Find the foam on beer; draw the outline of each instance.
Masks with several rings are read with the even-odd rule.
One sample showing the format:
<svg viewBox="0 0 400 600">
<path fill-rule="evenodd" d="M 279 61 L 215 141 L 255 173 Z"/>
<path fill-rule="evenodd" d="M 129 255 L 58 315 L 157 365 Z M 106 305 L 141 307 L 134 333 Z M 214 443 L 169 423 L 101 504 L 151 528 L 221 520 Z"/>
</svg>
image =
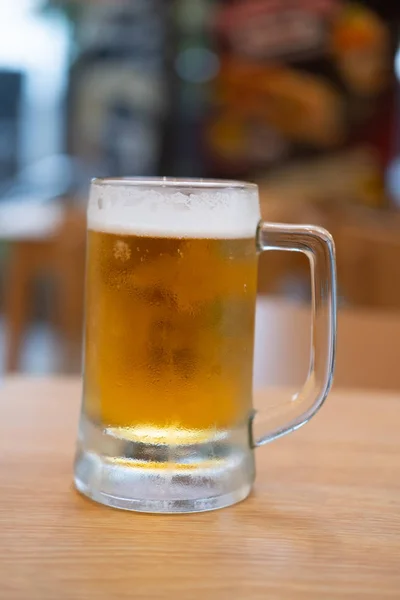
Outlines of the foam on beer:
<svg viewBox="0 0 400 600">
<path fill-rule="evenodd" d="M 237 186 L 212 188 L 193 188 L 189 186 L 183 191 L 178 191 L 176 187 L 158 185 L 154 188 L 126 183 L 108 184 L 104 181 L 92 185 L 88 211 L 88 225 L 91 230 L 130 235 L 165 237 L 217 238 L 218 239 L 254 237 L 260 217 L 258 193 L 256 186 L 248 187 Z"/>
</svg>

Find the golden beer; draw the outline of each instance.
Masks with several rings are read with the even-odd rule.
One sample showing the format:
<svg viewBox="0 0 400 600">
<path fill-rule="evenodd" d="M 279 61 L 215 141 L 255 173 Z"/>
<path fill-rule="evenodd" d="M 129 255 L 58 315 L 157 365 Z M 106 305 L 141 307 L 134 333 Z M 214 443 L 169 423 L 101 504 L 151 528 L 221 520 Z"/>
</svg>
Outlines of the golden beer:
<svg viewBox="0 0 400 600">
<path fill-rule="evenodd" d="M 247 424 L 252 408 L 252 375 L 255 302 L 257 278 L 257 256 L 254 236 L 250 238 L 211 239 L 199 237 L 161 237 L 89 230 L 88 241 L 84 411 L 89 420 L 125 439 L 145 439 L 150 443 L 186 443 L 206 440 L 221 430 L 227 430 Z"/>
</svg>

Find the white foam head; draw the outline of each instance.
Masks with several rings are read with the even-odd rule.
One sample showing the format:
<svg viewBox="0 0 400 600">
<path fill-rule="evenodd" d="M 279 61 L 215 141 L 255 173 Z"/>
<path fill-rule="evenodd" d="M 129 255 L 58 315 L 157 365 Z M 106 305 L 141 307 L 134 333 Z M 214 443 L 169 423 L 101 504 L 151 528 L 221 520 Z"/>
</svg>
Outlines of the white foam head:
<svg viewBox="0 0 400 600">
<path fill-rule="evenodd" d="M 143 180 L 137 179 L 93 180 L 88 210 L 88 229 L 113 233 L 163 237 L 226 238 L 254 237 L 260 217 L 258 189 L 256 185 L 237 182 L 204 180 L 190 181 L 166 179 Z"/>
</svg>

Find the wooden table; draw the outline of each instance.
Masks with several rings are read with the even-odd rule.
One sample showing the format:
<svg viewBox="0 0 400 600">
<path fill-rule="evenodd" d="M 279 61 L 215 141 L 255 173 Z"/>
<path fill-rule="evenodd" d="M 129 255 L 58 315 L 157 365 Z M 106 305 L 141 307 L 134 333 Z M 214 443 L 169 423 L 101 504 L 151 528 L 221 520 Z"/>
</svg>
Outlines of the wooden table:
<svg viewBox="0 0 400 600">
<path fill-rule="evenodd" d="M 72 488 L 72 465 L 79 407 L 80 383 L 75 379 L 8 379 L 0 391 L 0 598 L 5 600 L 166 599 L 327 600 L 400 598 L 400 397 L 386 393 L 334 392 L 314 421 L 301 430 L 258 451 L 258 477 L 254 493 L 248 500 L 236 506 L 216 512 L 181 516 L 156 516 L 121 512 L 97 505 L 78 495 Z M 259 408 L 267 397 L 261 392 L 256 398 Z"/>
</svg>

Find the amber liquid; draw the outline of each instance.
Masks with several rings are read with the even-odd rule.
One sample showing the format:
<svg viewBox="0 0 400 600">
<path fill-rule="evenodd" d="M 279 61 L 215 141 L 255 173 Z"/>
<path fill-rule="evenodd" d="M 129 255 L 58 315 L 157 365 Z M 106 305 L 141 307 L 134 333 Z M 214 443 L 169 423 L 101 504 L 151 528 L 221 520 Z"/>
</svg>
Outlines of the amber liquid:
<svg viewBox="0 0 400 600">
<path fill-rule="evenodd" d="M 113 234 L 89 230 L 88 249 L 84 412 L 89 419 L 102 427 L 124 432 L 125 437 L 146 439 L 150 442 L 169 441 L 175 437 L 201 438 L 211 432 L 230 429 L 248 422 L 251 410 L 253 347 L 257 268 L 255 239 L 181 239 Z"/>
</svg>

